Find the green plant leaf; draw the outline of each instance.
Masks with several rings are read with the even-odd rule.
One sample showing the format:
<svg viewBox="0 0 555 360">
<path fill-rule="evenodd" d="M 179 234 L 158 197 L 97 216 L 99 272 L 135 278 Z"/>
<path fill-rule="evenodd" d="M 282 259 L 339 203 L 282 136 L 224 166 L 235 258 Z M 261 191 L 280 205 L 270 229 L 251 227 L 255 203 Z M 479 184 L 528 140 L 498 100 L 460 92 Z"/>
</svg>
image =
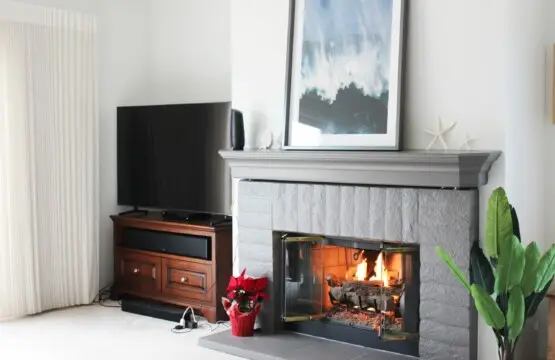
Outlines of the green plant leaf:
<svg viewBox="0 0 555 360">
<path fill-rule="evenodd" d="M 497 258 L 499 253 L 499 249 L 501 242 L 510 237 L 513 233 L 513 227 L 509 201 L 503 188 L 498 188 L 493 191 L 488 203 L 486 226 L 486 233 L 485 242 L 486 254 L 491 258 Z"/>
<path fill-rule="evenodd" d="M 522 290 L 524 297 L 527 297 L 534 292 L 536 285 L 536 269 L 540 260 L 541 256 L 540 250 L 535 242 L 531 242 L 526 248 L 525 251 L 525 265 L 521 285 Z"/>
<path fill-rule="evenodd" d="M 517 339 L 521 332 L 522 331 L 525 319 L 525 300 L 520 286 L 515 286 L 510 292 L 507 314 L 507 326 L 509 330 L 509 339 L 512 343 Z"/>
<path fill-rule="evenodd" d="M 520 230 L 519 222 L 516 210 L 512 205 L 510 207 L 512 223 L 513 225 L 513 233 L 522 243 L 522 240 Z"/>
<path fill-rule="evenodd" d="M 438 255 L 448 266 L 456 278 L 458 278 L 461 283 L 466 287 L 469 292 L 471 289 L 470 285 L 462 272 L 457 266 L 454 262 L 452 258 L 441 248 L 438 246 L 436 246 L 436 251 Z"/>
<path fill-rule="evenodd" d="M 477 284 L 481 286 L 490 294 L 494 293 L 494 288 L 495 278 L 492 269 L 491 265 L 487 258 L 484 254 L 480 246 L 478 240 L 473 245 L 471 250 L 470 259 L 470 270 L 471 282 Z"/>
<path fill-rule="evenodd" d="M 536 281 L 535 292 L 541 292 L 549 281 L 552 280 L 555 273 L 555 245 L 552 246 L 541 258 L 536 269 Z"/>
<path fill-rule="evenodd" d="M 525 263 L 524 250 L 523 246 L 514 235 L 500 243 L 498 264 L 496 270 L 495 293 L 500 294 L 508 293 L 513 287 L 520 284 L 522 280 Z"/>
<path fill-rule="evenodd" d="M 546 286 L 541 292 L 537 293 L 536 292 L 532 293 L 529 297 L 527 297 L 525 302 L 526 308 L 526 317 L 528 318 L 533 317 L 536 313 L 539 306 L 543 300 L 552 283 L 553 279 L 551 280 L 550 280 Z"/>
<path fill-rule="evenodd" d="M 502 329 L 505 325 L 505 318 L 503 313 L 500 309 L 496 303 L 488 293 L 480 286 L 476 284 L 472 284 L 471 289 L 471 293 L 474 299 L 476 308 L 481 316 L 483 317 L 485 322 L 490 326 L 496 329 Z"/>
</svg>

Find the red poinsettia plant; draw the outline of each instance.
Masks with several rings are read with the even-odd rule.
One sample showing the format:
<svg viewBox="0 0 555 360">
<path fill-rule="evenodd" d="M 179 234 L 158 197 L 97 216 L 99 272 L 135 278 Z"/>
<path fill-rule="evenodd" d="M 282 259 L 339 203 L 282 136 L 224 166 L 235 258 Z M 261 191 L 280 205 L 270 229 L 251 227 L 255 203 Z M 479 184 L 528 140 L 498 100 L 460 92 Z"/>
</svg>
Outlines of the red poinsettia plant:
<svg viewBox="0 0 555 360">
<path fill-rule="evenodd" d="M 268 296 L 266 293 L 266 289 L 268 282 L 267 277 L 254 278 L 245 275 L 246 269 L 237 277 L 231 276 L 227 289 L 227 298 L 223 300 L 225 305 L 231 306 L 229 305 L 237 304 L 238 310 L 242 313 L 246 313 L 254 311 L 258 304 L 264 300 L 268 300 Z"/>
</svg>

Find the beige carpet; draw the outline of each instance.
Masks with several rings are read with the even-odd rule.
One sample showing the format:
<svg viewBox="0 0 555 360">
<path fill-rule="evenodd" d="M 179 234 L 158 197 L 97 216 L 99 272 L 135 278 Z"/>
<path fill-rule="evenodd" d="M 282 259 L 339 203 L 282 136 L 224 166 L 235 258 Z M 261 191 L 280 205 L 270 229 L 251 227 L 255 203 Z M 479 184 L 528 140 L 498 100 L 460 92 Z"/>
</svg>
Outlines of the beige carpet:
<svg viewBox="0 0 555 360">
<path fill-rule="evenodd" d="M 96 305 L 55 311 L 0 324 L 0 359 L 15 360 L 23 359 L 60 360 L 100 360 L 107 359 L 160 360 L 193 359 L 236 360 L 240 358 L 201 348 L 197 344 L 198 338 L 212 332 L 204 321 L 200 328 L 185 334 L 174 334 L 170 330 L 175 324 L 169 322 L 122 312 L 119 308 L 107 308 Z M 221 326 L 215 331 L 224 331 L 225 327 Z"/>
</svg>

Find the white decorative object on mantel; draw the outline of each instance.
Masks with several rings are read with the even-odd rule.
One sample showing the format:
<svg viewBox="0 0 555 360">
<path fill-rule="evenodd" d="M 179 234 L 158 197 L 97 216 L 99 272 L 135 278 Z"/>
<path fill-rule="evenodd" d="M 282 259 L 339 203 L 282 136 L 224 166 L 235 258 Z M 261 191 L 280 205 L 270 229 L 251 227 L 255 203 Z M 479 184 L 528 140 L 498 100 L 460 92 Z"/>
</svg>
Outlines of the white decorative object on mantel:
<svg viewBox="0 0 555 360">
<path fill-rule="evenodd" d="M 475 138 L 472 138 L 467 131 L 465 139 L 461 146 L 461 150 L 472 150 L 471 145 L 471 143 L 479 139 Z"/>
<path fill-rule="evenodd" d="M 448 147 L 445 141 L 444 136 L 445 135 L 455 127 L 457 123 L 455 122 L 444 128 L 443 125 L 441 118 L 439 118 L 438 121 L 438 130 L 434 131 L 426 129 L 424 131 L 434 137 L 427 147 L 426 150 L 430 150 L 433 146 L 439 139 L 440 144 L 441 143 L 445 150 L 448 150 Z"/>
<path fill-rule="evenodd" d="M 270 148 L 274 150 L 278 150 L 282 148 L 283 139 L 283 135 L 281 132 L 280 135 L 276 137 L 275 135 L 273 141 L 273 142 Z"/>
<path fill-rule="evenodd" d="M 259 144 L 259 149 L 262 150 L 267 150 L 271 148 L 274 141 L 274 137 L 272 132 L 268 130 L 267 130 L 263 132 L 262 133 L 259 139 L 260 143 Z"/>
</svg>

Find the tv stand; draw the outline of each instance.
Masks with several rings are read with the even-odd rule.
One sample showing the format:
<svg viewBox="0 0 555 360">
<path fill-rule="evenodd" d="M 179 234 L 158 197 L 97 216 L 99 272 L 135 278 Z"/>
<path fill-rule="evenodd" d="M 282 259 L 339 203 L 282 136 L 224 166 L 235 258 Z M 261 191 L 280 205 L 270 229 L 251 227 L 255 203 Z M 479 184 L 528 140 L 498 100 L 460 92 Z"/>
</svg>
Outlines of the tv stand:
<svg viewBox="0 0 555 360">
<path fill-rule="evenodd" d="M 159 212 L 151 211 L 147 216 L 112 216 L 114 231 L 114 246 L 115 256 L 114 260 L 115 282 L 112 289 L 114 299 L 130 296 L 185 307 L 190 307 L 199 312 L 212 323 L 229 318 L 221 304 L 221 298 L 226 295 L 227 284 L 232 273 L 232 224 L 213 226 L 203 223 L 166 221 Z"/>
<path fill-rule="evenodd" d="M 136 207 L 135 207 L 131 210 L 119 213 L 118 216 L 135 215 L 148 215 L 148 210 L 141 210 Z"/>
</svg>

